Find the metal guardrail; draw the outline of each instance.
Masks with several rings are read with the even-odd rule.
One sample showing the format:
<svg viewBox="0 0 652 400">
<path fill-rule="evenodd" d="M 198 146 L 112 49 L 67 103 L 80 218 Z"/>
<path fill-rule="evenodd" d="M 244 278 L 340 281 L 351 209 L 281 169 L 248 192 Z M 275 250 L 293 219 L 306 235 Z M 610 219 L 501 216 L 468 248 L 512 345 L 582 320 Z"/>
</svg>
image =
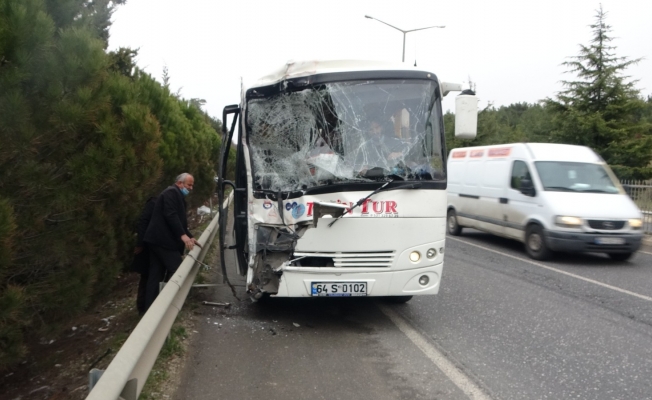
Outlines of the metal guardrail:
<svg viewBox="0 0 652 400">
<path fill-rule="evenodd" d="M 624 180 L 620 182 L 626 192 L 643 213 L 643 229 L 646 234 L 652 234 L 652 180 L 646 181 Z"/>
<path fill-rule="evenodd" d="M 202 248 L 196 246 L 183 261 L 175 273 L 169 280 L 152 305 L 142 318 L 105 371 L 95 370 L 91 372 L 90 381 L 96 377 L 101 376 L 88 395 L 86 400 L 136 400 L 142 390 L 175 319 L 183 304 L 193 283 L 200 266 L 214 239 L 216 234 L 219 230 L 218 223 L 219 215 L 216 215 L 198 240 Z M 224 209 L 228 209 L 227 205 L 232 198 L 232 193 L 224 202 Z"/>
</svg>

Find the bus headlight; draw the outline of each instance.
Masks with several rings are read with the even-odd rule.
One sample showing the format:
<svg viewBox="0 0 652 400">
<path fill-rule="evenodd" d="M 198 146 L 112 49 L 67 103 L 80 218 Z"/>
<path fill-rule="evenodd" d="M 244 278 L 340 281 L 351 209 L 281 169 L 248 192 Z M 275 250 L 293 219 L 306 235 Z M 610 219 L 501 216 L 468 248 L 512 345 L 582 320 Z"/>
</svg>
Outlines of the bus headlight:
<svg viewBox="0 0 652 400">
<path fill-rule="evenodd" d="M 630 219 L 629 222 L 630 227 L 633 229 L 641 229 L 642 225 L 642 219 Z"/>
<path fill-rule="evenodd" d="M 582 224 L 582 219 L 578 217 L 566 216 L 556 216 L 555 219 L 555 224 L 562 227 L 571 228 L 579 228 Z"/>
<path fill-rule="evenodd" d="M 417 263 L 420 260 L 421 256 L 419 252 L 418 251 L 414 251 L 410 253 L 409 258 L 413 263 Z"/>
<path fill-rule="evenodd" d="M 429 277 L 426 275 L 422 275 L 419 279 L 418 281 L 420 285 L 425 286 L 429 283 Z"/>
<path fill-rule="evenodd" d="M 429 259 L 430 259 L 434 258 L 437 254 L 436 250 L 433 248 L 429 248 L 431 249 L 428 249 L 426 254 Z"/>
</svg>

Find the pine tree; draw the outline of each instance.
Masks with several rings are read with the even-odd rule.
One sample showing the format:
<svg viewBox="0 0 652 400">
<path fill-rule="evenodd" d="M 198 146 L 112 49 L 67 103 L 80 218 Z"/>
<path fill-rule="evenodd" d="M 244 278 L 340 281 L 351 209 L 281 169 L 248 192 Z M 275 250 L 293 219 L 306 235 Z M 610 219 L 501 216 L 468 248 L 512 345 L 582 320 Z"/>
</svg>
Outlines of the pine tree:
<svg viewBox="0 0 652 400">
<path fill-rule="evenodd" d="M 589 146 L 598 152 L 624 178 L 644 178 L 646 173 L 644 169 L 652 159 L 652 124 L 639 116 L 646 106 L 635 86 L 636 82 L 623 74 L 628 67 L 642 60 L 615 56 L 616 47 L 612 45 L 611 28 L 606 22 L 606 15 L 601 6 L 597 11 L 595 24 L 590 25 L 593 35 L 589 45 L 580 45 L 580 54 L 561 64 L 568 68 L 567 73 L 576 74 L 576 80 L 562 81 L 565 89 L 558 94 L 555 100 L 547 99 L 546 103 L 553 115 L 553 124 L 552 139 L 557 142 Z"/>
<path fill-rule="evenodd" d="M 136 89 L 128 78 L 110 70 L 110 60 L 104 50 L 105 44 L 99 32 L 83 19 L 84 9 L 73 10 L 76 1 L 0 0 L 0 51 L 3 61 L 0 66 L 0 183 L 0 341 L 0 370 L 22 354 L 23 336 L 29 325 L 35 331 L 64 317 L 82 311 L 97 293 L 111 288 L 125 263 L 133 243 L 131 225 L 139 211 L 144 197 L 156 187 L 162 166 L 158 151 L 160 136 L 159 126 L 148 107 L 138 103 Z"/>
<path fill-rule="evenodd" d="M 124 49 L 109 54 L 105 52 L 112 7 L 124 1 L 106 0 L 0 0 L 0 346 L 0 371 L 20 359 L 25 349 L 25 335 L 29 332 L 36 334 L 85 309 L 98 295 L 111 290 L 133 251 L 133 224 L 146 198 L 172 183 L 178 172 L 191 172 L 195 177 L 195 188 L 191 200 L 193 207 L 214 192 L 214 170 L 219 154 L 218 134 L 200 109 L 170 93 L 169 89 L 135 68 L 136 50 Z"/>
</svg>

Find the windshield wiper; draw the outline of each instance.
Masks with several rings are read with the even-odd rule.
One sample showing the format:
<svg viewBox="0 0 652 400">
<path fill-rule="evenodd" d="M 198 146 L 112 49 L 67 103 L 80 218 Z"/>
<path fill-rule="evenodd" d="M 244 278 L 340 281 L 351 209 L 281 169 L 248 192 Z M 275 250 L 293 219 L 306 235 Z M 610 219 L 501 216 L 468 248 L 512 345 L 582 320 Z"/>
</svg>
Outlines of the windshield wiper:
<svg viewBox="0 0 652 400">
<path fill-rule="evenodd" d="M 565 191 L 576 191 L 575 189 L 567 188 L 569 187 L 551 186 L 546 186 L 545 185 L 544 190 L 548 190 Z"/>
<path fill-rule="evenodd" d="M 588 190 L 583 190 L 580 192 L 595 193 L 607 193 L 612 194 L 619 193 L 616 191 L 611 191 L 599 189 L 586 189 Z"/>
<path fill-rule="evenodd" d="M 363 204 L 367 200 L 374 195 L 386 189 L 390 183 L 394 182 L 394 180 L 389 180 L 384 184 L 365 197 L 357 201 L 352 207 L 348 209 L 341 215 L 333 220 L 328 226 L 330 227 L 341 218 L 345 215 L 352 212 L 355 208 Z M 400 185 L 392 188 L 386 190 L 411 189 L 416 189 L 421 187 L 423 185 L 420 183 L 411 183 L 407 184 Z"/>
</svg>

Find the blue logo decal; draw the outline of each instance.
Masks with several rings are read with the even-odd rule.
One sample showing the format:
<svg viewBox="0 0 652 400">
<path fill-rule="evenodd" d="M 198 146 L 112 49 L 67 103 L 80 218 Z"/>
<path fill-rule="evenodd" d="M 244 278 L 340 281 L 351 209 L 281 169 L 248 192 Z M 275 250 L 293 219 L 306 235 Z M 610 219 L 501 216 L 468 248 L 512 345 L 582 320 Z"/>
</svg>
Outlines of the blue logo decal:
<svg viewBox="0 0 652 400">
<path fill-rule="evenodd" d="M 299 218 L 304 214 L 306 209 L 305 205 L 301 204 L 300 204 L 293 208 L 292 213 L 293 218 L 297 219 Z"/>
<path fill-rule="evenodd" d="M 286 203 L 285 208 L 288 212 L 289 211 L 292 209 L 292 204 L 290 203 Z"/>
</svg>

